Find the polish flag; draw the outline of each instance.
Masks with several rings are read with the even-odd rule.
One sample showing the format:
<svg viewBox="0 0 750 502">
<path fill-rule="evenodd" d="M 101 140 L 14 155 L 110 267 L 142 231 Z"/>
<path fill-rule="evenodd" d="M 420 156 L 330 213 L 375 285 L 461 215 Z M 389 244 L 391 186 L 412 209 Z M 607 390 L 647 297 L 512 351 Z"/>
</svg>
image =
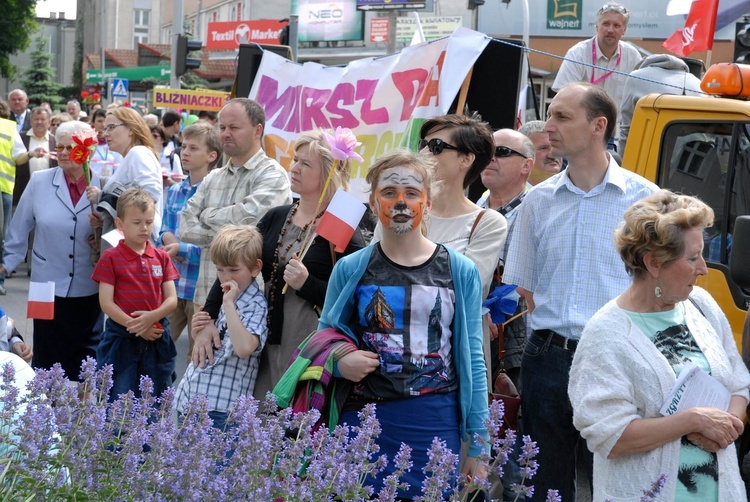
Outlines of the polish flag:
<svg viewBox="0 0 750 502">
<path fill-rule="evenodd" d="M 335 251 L 340 253 L 345 250 L 353 234 L 366 210 L 366 206 L 355 197 L 344 190 L 338 189 L 320 220 L 315 232 L 335 245 Z"/>
<path fill-rule="evenodd" d="M 45 283 L 37 282 L 30 282 L 29 291 L 29 295 L 27 311 L 27 318 L 31 318 L 43 320 L 52 320 L 54 317 L 54 305 L 55 283 L 50 281 Z"/>
</svg>

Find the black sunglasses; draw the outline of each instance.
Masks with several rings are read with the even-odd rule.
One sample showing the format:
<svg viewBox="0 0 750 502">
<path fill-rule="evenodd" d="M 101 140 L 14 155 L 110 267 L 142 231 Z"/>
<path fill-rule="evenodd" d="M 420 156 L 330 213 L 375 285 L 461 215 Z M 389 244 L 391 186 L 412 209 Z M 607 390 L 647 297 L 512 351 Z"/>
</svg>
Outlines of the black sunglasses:
<svg viewBox="0 0 750 502">
<path fill-rule="evenodd" d="M 445 149 L 458 151 L 459 149 L 455 146 L 449 144 L 441 139 L 437 138 L 434 138 L 428 141 L 424 139 L 421 139 L 418 144 L 418 150 L 420 151 L 427 147 L 432 155 L 438 155 L 442 153 Z"/>
<path fill-rule="evenodd" d="M 528 159 L 528 157 L 519 152 L 512 149 L 508 147 L 503 146 L 495 147 L 494 153 L 494 157 L 499 158 L 505 158 L 510 156 L 515 155 L 519 156 L 525 159 Z"/>
</svg>

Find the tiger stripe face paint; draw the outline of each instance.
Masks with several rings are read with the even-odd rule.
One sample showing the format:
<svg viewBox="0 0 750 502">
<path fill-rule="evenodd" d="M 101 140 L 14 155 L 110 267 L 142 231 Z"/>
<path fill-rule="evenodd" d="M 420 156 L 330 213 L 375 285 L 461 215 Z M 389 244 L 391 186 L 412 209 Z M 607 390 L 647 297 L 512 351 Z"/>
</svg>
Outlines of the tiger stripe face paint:
<svg viewBox="0 0 750 502">
<path fill-rule="evenodd" d="M 419 228 L 424 216 L 427 206 L 427 194 L 422 176 L 414 170 L 407 167 L 398 166 L 384 170 L 378 178 L 377 190 L 373 197 L 375 209 L 381 223 L 385 229 L 389 229 L 396 234 L 403 235 Z"/>
</svg>

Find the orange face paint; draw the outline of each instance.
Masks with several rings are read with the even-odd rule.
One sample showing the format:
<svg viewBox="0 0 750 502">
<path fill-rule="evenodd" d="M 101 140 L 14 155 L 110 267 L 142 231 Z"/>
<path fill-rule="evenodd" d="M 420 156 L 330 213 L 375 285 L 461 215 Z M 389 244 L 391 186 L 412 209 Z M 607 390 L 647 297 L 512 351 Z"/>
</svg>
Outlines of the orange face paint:
<svg viewBox="0 0 750 502">
<path fill-rule="evenodd" d="M 374 199 L 376 211 L 383 227 L 399 235 L 406 234 L 419 227 L 423 218 L 427 201 L 427 195 L 421 175 L 409 168 L 400 166 L 384 170 L 380 175 Z"/>
</svg>

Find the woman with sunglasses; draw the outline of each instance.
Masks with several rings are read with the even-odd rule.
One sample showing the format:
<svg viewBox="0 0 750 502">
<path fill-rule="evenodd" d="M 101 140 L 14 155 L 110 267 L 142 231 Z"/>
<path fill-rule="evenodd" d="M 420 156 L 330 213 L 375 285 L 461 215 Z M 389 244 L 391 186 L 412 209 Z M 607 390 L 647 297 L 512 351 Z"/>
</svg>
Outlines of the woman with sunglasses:
<svg viewBox="0 0 750 502">
<path fill-rule="evenodd" d="M 51 115 L 50 120 L 50 133 L 52 136 L 56 136 L 56 131 L 59 126 L 63 123 L 68 122 L 73 120 L 66 112 L 55 113 L 55 114 Z"/>
<path fill-rule="evenodd" d="M 117 107 L 108 111 L 104 124 L 104 136 L 107 140 L 110 150 L 122 155 L 123 159 L 115 172 L 106 181 L 102 190 L 92 185 L 87 188 L 87 198 L 98 206 L 95 215 L 102 223 L 102 235 L 115 228 L 114 221 L 116 214 L 116 203 L 120 193 L 127 188 L 138 186 L 148 193 L 155 199 L 156 208 L 153 229 L 154 241 L 160 232 L 163 209 L 162 194 L 163 187 L 160 165 L 149 128 L 139 113 L 128 107 Z M 110 246 L 102 239 L 102 252 Z"/>
<path fill-rule="evenodd" d="M 89 356 L 95 357 L 101 326 L 101 313 L 98 297 L 98 286 L 91 278 L 93 270 L 90 241 L 94 231 L 89 221 L 91 206 L 85 195 L 86 183 L 82 165 L 74 163 L 69 156 L 74 146 L 73 136 L 84 131 L 92 131 L 89 125 L 77 121 L 63 122 L 55 132 L 55 148 L 59 166 L 33 173 L 14 213 L 5 244 L 5 253 L 0 273 L 15 270 L 26 256 L 30 231 L 34 230 L 31 282 L 55 282 L 54 320 L 33 319 L 33 354 L 32 365 L 36 368 L 49 368 L 56 363 L 60 363 L 68 378 L 75 380 L 79 376 L 81 361 Z M 100 187 L 100 180 L 96 172 L 91 173 L 91 186 Z"/>
<path fill-rule="evenodd" d="M 427 238 L 434 242 L 444 244 L 470 258 L 478 267 L 482 284 L 482 299 L 487 296 L 495 269 L 507 235 L 507 222 L 497 211 L 483 211 L 466 197 L 465 190 L 477 179 L 492 159 L 495 149 L 490 126 L 476 116 L 458 115 L 446 115 L 428 120 L 421 127 L 419 148 L 420 154 L 432 156 L 437 163 L 437 177 L 440 189 L 434 198 L 427 227 Z"/>
</svg>

